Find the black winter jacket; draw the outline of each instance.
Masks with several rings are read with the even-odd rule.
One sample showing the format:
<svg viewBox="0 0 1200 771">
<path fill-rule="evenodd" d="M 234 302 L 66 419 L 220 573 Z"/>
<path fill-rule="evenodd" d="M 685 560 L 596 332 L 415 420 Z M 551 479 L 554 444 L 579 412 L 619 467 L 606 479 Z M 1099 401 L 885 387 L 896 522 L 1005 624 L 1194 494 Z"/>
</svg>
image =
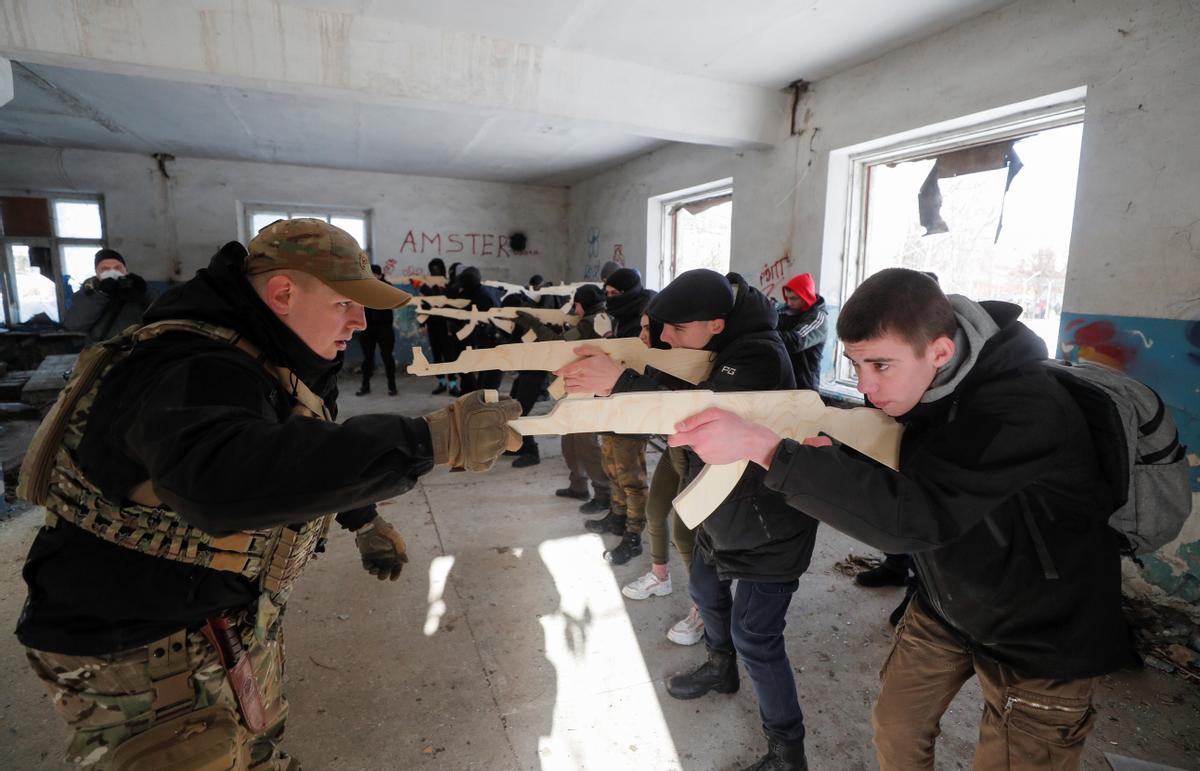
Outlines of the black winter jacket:
<svg viewBox="0 0 1200 771">
<path fill-rule="evenodd" d="M 810 563 L 818 522 L 803 515 L 798 516 L 781 495 L 762 486 L 765 470 L 751 463 L 732 492 L 702 524 L 696 539 L 706 557 L 715 564 L 721 577 L 765 581 L 789 581 L 802 575 Z M 778 316 L 771 301 L 737 274 L 728 275 L 736 290 L 735 301 L 724 331 L 712 339 L 707 348 L 717 353 L 709 378 L 694 388 L 718 391 L 761 391 L 794 389 L 795 383 L 788 356 L 775 328 Z M 665 388 L 692 388 L 687 384 L 649 369 L 642 377 L 630 370 L 623 374 L 613 392 Z M 705 465 L 689 448 L 685 450 L 686 462 L 684 484 L 690 483 Z"/>
<path fill-rule="evenodd" d="M 981 303 L 1001 329 L 982 348 L 974 365 L 948 396 L 916 406 L 906 417 L 898 473 L 844 447 L 813 448 L 785 439 L 772 460 L 764 485 L 785 495 L 793 506 L 848 534 L 886 552 L 912 554 L 919 575 L 921 601 L 968 648 L 1028 676 L 1067 679 L 1100 675 L 1132 662 L 1133 656 L 1120 605 L 1119 536 L 1105 524 L 1112 509 L 1111 494 L 1100 474 L 1090 433 L 1079 407 L 1039 362 L 1045 358 L 1045 344 L 1017 320 L 1020 309 L 1008 303 Z M 1037 543 L 1045 545 L 1045 560 L 1039 557 Z"/>
<path fill-rule="evenodd" d="M 130 488 L 149 478 L 158 496 L 191 524 L 218 535 L 242 529 L 304 522 L 322 513 L 338 511 L 340 524 L 354 530 L 375 516 L 374 502 L 406 492 L 434 464 L 429 432 L 424 419 L 382 414 L 356 417 L 339 424 L 291 415 L 292 399 L 275 378 L 239 349 L 189 333 L 170 333 L 143 344 L 105 375 L 77 454 L 82 471 L 110 500 L 123 500 Z M 77 655 L 96 655 L 135 647 L 184 627 L 195 628 L 207 617 L 256 600 L 254 583 L 238 575 L 149 556 L 104 541 L 69 523 L 38 532 L 23 571 L 30 593 L 16 632 L 22 643 L 34 648 Z M 167 292 L 146 315 L 146 323 L 167 319 L 197 319 L 236 329 L 254 343 L 270 361 L 289 367 L 336 413 L 338 362 L 319 358 L 262 303 L 239 271 L 245 249 L 232 242 L 190 281 Z"/>
<path fill-rule="evenodd" d="M 818 390 L 819 386 L 821 362 L 827 335 L 827 316 L 824 299 L 818 295 L 817 301 L 807 310 L 800 312 L 789 311 L 785 306 L 779 309 L 778 331 L 787 350 L 794 371 L 797 387 L 803 389 Z"/>
</svg>

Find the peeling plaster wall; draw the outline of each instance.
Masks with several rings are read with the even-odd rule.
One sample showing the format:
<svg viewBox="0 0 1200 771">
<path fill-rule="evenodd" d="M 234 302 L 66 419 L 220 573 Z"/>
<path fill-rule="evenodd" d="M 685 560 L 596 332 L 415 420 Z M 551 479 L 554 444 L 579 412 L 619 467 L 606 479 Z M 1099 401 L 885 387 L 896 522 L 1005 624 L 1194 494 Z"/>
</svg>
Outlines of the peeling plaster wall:
<svg viewBox="0 0 1200 771">
<path fill-rule="evenodd" d="M 134 154 L 0 145 L 0 189 L 8 191 L 81 192 L 103 194 L 110 246 L 125 253 L 131 269 L 154 281 L 187 280 L 226 241 L 239 239 L 240 203 L 273 203 L 366 209 L 372 211 L 373 260 L 382 265 L 395 259 L 392 276 L 425 272 L 428 260 L 438 255 L 434 236 L 439 236 L 444 261 L 478 265 L 485 277 L 522 283 L 535 272 L 550 278 L 564 277 L 566 248 L 566 192 L 560 188 L 409 176 L 270 164 L 180 158 L 167 164 L 170 179 L 163 179 L 153 158 Z M 529 236 L 528 253 L 498 256 L 498 239 L 492 238 L 486 250 L 482 234 L 506 237 L 518 229 Z M 448 238 L 460 234 L 461 252 Z M 479 234 L 473 256 L 470 234 Z"/>
<path fill-rule="evenodd" d="M 629 264 L 645 265 L 645 197 L 727 176 L 734 179 L 733 268 L 751 277 L 787 253 L 786 273 L 813 272 L 824 289 L 839 284 L 838 276 L 821 276 L 829 151 L 1080 86 L 1087 86 L 1086 111 L 1064 310 L 1082 317 L 1113 320 L 1118 336 L 1153 325 L 1152 346 L 1140 341 L 1144 359 L 1169 347 L 1178 355 L 1155 358 L 1152 369 L 1132 371 L 1156 388 L 1178 394 L 1169 401 L 1178 423 L 1192 436 L 1200 419 L 1200 212 L 1200 156 L 1195 137 L 1200 110 L 1200 0 L 1022 0 L 812 85 L 796 112 L 801 133 L 769 151 L 737 153 L 713 148 L 673 147 L 657 151 L 571 188 L 570 255 L 572 270 L 578 274 L 592 261 L 587 251 L 590 230 L 598 231 L 601 260 L 612 242 L 622 242 Z M 1200 617 L 1200 513 L 1195 508 L 1181 540 L 1163 549 L 1128 585 L 1132 590 L 1183 604 Z M 1200 501 L 1200 483 L 1193 470 L 1194 488 Z"/>
</svg>

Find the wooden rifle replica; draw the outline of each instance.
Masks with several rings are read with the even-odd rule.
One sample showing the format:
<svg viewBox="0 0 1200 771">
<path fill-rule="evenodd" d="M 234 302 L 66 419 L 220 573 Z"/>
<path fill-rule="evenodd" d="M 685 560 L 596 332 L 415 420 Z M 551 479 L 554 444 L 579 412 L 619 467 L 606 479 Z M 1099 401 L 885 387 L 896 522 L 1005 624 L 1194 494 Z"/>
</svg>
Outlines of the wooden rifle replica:
<svg viewBox="0 0 1200 771">
<path fill-rule="evenodd" d="M 519 285 L 493 280 L 487 280 L 482 283 L 490 287 L 501 289 L 505 295 L 516 293 L 523 294 L 536 302 L 546 297 L 561 298 L 563 303 L 570 303 L 577 289 L 586 285 L 601 287 L 603 285 L 593 282 L 583 282 L 560 285 L 548 285 L 536 290 Z"/>
<path fill-rule="evenodd" d="M 868 408 L 843 409 L 825 406 L 816 392 L 808 390 L 751 392 L 718 392 L 699 390 L 685 391 L 620 393 L 607 398 L 560 400 L 547 415 L 509 420 L 509 425 L 523 435 L 557 435 L 586 432 L 609 432 L 621 434 L 674 434 L 676 423 L 711 407 L 730 411 L 750 421 L 767 426 L 783 437 L 800 440 L 822 433 L 893 469 L 897 467 L 902 426 L 880 410 Z M 674 499 L 673 506 L 685 524 L 693 529 L 702 522 L 730 495 L 750 462 L 744 460 L 729 464 L 705 467 L 693 482 Z"/>
<path fill-rule="evenodd" d="M 464 308 L 468 307 L 471 303 L 470 299 L 466 298 L 453 298 L 442 295 L 422 295 L 414 298 L 418 305 L 416 311 L 421 312 L 421 306 L 428 308 L 439 308 L 443 307 Z"/>
<path fill-rule="evenodd" d="M 510 334 L 515 330 L 515 321 L 521 312 L 537 317 L 542 323 L 563 326 L 573 325 L 578 320 L 560 309 L 528 308 L 511 306 L 494 308 L 486 311 L 480 311 L 473 308 L 435 307 L 428 306 L 416 308 L 417 321 L 423 324 L 428 316 L 439 316 L 467 322 L 465 326 L 456 332 L 457 339 L 464 340 L 471 334 L 478 323 L 489 323 Z"/>
<path fill-rule="evenodd" d="M 446 287 L 448 284 L 448 279 L 444 276 L 418 275 L 400 277 L 402 281 L 418 288 L 422 286 L 441 287 Z"/>
<path fill-rule="evenodd" d="M 580 359 L 573 349 L 582 345 L 594 346 L 601 349 L 620 366 L 633 369 L 640 373 L 648 366 L 694 385 L 700 383 L 708 377 L 715 354 L 703 350 L 677 349 L 667 350 L 648 348 L 637 338 L 604 338 L 579 341 L 548 341 L 501 345 L 488 349 L 470 349 L 464 352 L 453 362 L 434 364 L 429 363 L 420 347 L 413 347 L 413 364 L 408 367 L 407 373 L 417 375 L 439 375 L 492 370 L 513 371 L 533 370 L 540 371 L 554 371 Z M 676 394 L 687 394 L 693 392 L 681 391 Z M 590 403 L 598 400 L 579 400 Z"/>
</svg>

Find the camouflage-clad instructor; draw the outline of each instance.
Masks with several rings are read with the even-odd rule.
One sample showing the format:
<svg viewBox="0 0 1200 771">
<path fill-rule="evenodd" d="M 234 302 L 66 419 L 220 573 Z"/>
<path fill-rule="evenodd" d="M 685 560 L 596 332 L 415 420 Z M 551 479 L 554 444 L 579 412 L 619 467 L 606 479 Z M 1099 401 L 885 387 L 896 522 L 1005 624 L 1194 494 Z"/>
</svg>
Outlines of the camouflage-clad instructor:
<svg viewBox="0 0 1200 771">
<path fill-rule="evenodd" d="M 354 532 L 365 568 L 380 578 L 396 579 L 406 558 L 403 539 L 375 511 L 375 502 L 405 492 L 437 463 L 485 471 L 503 450 L 521 442 L 504 423 L 521 411 L 512 399 L 489 404 L 477 391 L 422 419 L 382 413 L 334 423 L 340 353 L 364 320 L 363 307 L 396 308 L 410 297 L 372 276 L 366 256 L 350 235 L 317 219 L 273 222 L 244 247 L 231 241 L 192 280 L 169 291 L 145 314 L 143 325 L 82 353 L 73 378 L 40 428 L 22 470 L 22 492 L 47 506 L 48 520 L 32 545 L 23 573 L 30 592 L 16 632 L 70 731 L 68 760 L 95 769 L 294 769 L 300 766 L 278 748 L 288 709 L 283 694 L 281 616 L 292 584 L 321 541 L 332 519 Z"/>
</svg>

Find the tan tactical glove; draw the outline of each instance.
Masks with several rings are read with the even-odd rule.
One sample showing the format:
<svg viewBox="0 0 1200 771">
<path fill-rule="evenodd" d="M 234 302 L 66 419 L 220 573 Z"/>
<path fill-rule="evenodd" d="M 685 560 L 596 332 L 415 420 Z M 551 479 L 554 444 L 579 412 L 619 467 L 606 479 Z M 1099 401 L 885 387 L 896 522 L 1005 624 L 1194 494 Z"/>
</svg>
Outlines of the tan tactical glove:
<svg viewBox="0 0 1200 771">
<path fill-rule="evenodd" d="M 356 532 L 356 544 L 360 552 L 364 569 L 382 581 L 388 579 L 394 581 L 399 578 L 403 565 L 408 561 L 405 542 L 391 524 L 378 515 Z"/>
<path fill-rule="evenodd" d="M 523 437 L 506 425 L 508 420 L 520 418 L 521 408 L 518 402 L 508 397 L 498 397 L 495 390 L 479 390 L 462 396 L 445 408 L 424 416 L 430 431 L 436 464 L 447 464 L 454 468 L 462 467 L 475 472 L 487 471 L 503 451 L 520 449 Z"/>
</svg>

